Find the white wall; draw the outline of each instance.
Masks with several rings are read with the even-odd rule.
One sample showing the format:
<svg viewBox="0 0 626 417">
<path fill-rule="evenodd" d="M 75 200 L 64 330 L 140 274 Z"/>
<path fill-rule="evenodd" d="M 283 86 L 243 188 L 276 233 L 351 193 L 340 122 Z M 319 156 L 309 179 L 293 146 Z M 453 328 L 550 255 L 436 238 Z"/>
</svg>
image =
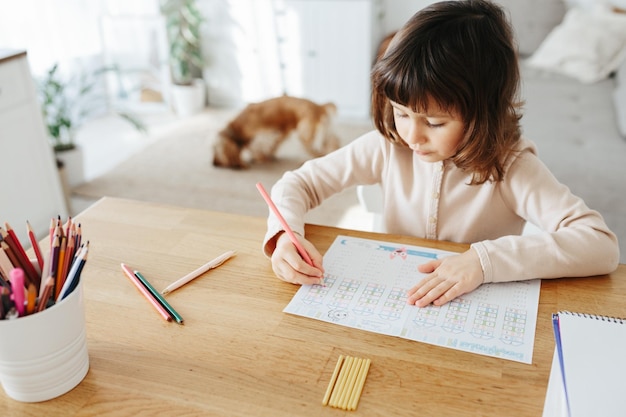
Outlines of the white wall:
<svg viewBox="0 0 626 417">
<path fill-rule="evenodd" d="M 529 55 L 536 49 L 553 27 L 560 23 L 565 13 L 568 3 L 598 3 L 602 0 L 495 0 L 505 8 L 509 15 L 514 28 L 519 47 L 520 53 L 524 55 Z M 430 0 L 383 0 L 384 15 L 382 21 L 383 33 L 389 33 L 398 29 L 416 12 L 422 8 L 434 2 Z M 626 1 L 626 0 L 612 0 L 616 1 Z"/>
<path fill-rule="evenodd" d="M 208 62 L 203 76 L 208 85 L 208 98 L 211 105 L 226 107 L 241 107 L 246 103 L 264 100 L 284 93 L 307 98 L 320 103 L 331 101 L 337 105 L 340 118 L 369 118 L 369 71 L 379 38 L 380 20 L 380 0 L 201 0 L 200 6 L 207 19 L 203 50 Z"/>
<path fill-rule="evenodd" d="M 325 31 L 330 25 L 325 20 L 343 19 L 335 34 L 330 34 L 335 49 L 345 48 L 346 56 L 339 55 L 342 61 L 324 63 L 331 71 L 347 73 L 365 71 L 380 40 L 389 33 L 397 30 L 417 11 L 434 1 L 430 0 L 198 0 L 198 5 L 208 19 L 204 29 L 204 48 L 207 64 L 204 76 L 209 88 L 209 103 L 224 106 L 239 106 L 283 93 L 285 83 L 276 36 L 278 31 L 274 10 L 291 1 L 326 10 L 336 7 L 339 12 L 322 13 L 319 25 Z M 27 49 L 34 74 L 39 76 L 55 62 L 62 61 L 62 72 L 71 72 L 70 65 L 86 60 L 100 64 L 126 60 L 128 65 L 119 67 L 129 69 L 123 84 L 131 93 L 146 88 L 159 91 L 167 97 L 169 79 L 165 55 L 157 26 L 161 25 L 157 0 L 65 0 L 51 6 L 49 0 L 22 0 L 18 2 L 0 2 L 0 47 L 14 47 Z M 528 54 L 534 50 L 553 26 L 560 22 L 565 10 L 565 2 L 588 2 L 601 0 L 499 0 L 510 12 L 522 52 Z M 360 13 L 357 19 L 338 5 L 369 3 L 373 14 L 365 23 Z M 362 48 L 364 42 L 369 46 L 362 49 L 366 57 L 346 58 L 356 45 Z M 356 90 L 340 91 L 343 96 L 354 95 Z M 110 90 L 119 95 L 111 81 Z M 366 82 L 361 81 L 362 89 L 368 89 Z M 34 16 L 31 10 L 39 10 Z"/>
<path fill-rule="evenodd" d="M 381 23 L 383 34 L 387 34 L 397 30 L 414 14 L 419 10 L 434 2 L 430 0 L 383 0 L 383 15 Z"/>
</svg>

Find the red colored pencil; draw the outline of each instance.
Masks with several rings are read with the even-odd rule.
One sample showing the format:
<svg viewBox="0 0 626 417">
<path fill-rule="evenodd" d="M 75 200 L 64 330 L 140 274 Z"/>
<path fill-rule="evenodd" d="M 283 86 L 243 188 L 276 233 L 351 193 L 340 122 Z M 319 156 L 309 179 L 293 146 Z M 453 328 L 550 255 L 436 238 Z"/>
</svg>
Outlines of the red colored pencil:
<svg viewBox="0 0 626 417">
<path fill-rule="evenodd" d="M 69 236 L 71 228 L 72 222 L 72 218 L 70 217 L 68 217 L 68 220 L 66 224 L 65 235 L 65 236 Z"/>
<path fill-rule="evenodd" d="M 0 227 L 0 233 L 2 233 L 2 237 L 13 251 L 19 263 L 19 265 L 24 271 L 27 279 L 27 283 L 33 282 L 38 290 L 40 286 L 41 278 L 31 263 L 24 249 L 11 226 L 6 221 L 5 223 L 6 231 L 2 231 Z"/>
<path fill-rule="evenodd" d="M 53 291 L 54 284 L 54 280 L 50 275 L 45 281 L 43 287 L 42 285 L 43 290 L 39 298 L 36 311 L 39 312 L 45 309 L 49 299 Z"/>
<path fill-rule="evenodd" d="M 27 221 L 26 220 L 27 228 L 27 232 L 37 259 L 39 267 L 43 274 L 43 269 L 44 259 L 40 249 L 40 247 L 33 230 L 29 222 Z"/>
<path fill-rule="evenodd" d="M 72 226 L 71 233 L 70 237 L 72 241 L 72 251 L 70 259 L 71 259 L 70 264 L 70 266 L 74 259 L 77 254 L 80 245 L 77 245 L 77 235 L 76 226 L 75 222 Z"/>
<path fill-rule="evenodd" d="M 57 264 L 56 281 L 54 298 L 57 299 L 65 280 L 64 271 L 63 271 L 65 256 L 67 242 L 65 236 L 61 236 L 60 238 L 58 255 Z"/>
<path fill-rule="evenodd" d="M 75 250 L 74 245 L 75 240 L 70 230 L 70 233 L 67 237 L 67 245 L 65 251 L 65 256 L 63 262 L 64 262 L 62 275 L 64 280 L 66 280 L 68 276 L 71 267 L 74 260 L 74 256 Z"/>
</svg>

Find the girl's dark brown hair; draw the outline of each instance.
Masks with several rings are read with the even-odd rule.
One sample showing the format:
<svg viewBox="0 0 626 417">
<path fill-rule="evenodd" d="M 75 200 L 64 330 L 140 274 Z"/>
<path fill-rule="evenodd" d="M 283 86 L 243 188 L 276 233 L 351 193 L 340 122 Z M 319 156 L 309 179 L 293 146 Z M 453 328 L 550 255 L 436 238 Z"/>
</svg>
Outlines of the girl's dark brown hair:
<svg viewBox="0 0 626 417">
<path fill-rule="evenodd" d="M 503 10 L 491 2 L 479 0 L 460 0 L 434 3 L 415 14 L 395 35 L 383 57 L 376 62 L 372 71 L 372 110 L 375 126 L 390 142 L 407 146 L 397 133 L 390 100 L 417 111 L 424 111 L 430 97 L 444 110 L 455 111 L 463 118 L 466 132 L 452 161 L 459 167 L 472 173 L 472 184 L 480 184 L 490 180 L 502 181 L 506 162 L 521 134 L 518 95 L 520 80 L 518 60 L 512 29 Z"/>
</svg>

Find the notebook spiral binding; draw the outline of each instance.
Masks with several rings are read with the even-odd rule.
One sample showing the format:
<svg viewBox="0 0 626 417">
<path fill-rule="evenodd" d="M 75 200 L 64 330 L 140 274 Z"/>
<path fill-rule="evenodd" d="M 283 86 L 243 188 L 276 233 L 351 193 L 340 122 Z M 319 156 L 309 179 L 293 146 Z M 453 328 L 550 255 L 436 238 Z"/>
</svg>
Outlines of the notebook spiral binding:
<svg viewBox="0 0 626 417">
<path fill-rule="evenodd" d="M 558 314 L 565 314 L 570 315 L 587 318 L 597 320 L 615 323 L 620 324 L 626 324 L 626 319 L 608 316 L 604 316 L 586 313 L 582 313 L 566 311 L 562 311 Z"/>
</svg>

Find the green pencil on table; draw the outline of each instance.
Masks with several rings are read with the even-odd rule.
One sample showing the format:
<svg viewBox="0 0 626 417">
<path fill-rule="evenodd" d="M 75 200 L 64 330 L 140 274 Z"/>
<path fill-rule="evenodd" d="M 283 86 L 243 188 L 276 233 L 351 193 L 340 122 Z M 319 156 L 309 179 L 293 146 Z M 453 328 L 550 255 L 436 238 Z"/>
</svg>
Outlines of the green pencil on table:
<svg viewBox="0 0 626 417">
<path fill-rule="evenodd" d="M 147 280 L 139 271 L 135 270 L 134 269 L 133 273 L 156 299 L 167 311 L 178 324 L 183 324 L 183 319 L 180 315 L 165 299 Z"/>
<path fill-rule="evenodd" d="M 170 321 L 173 319 L 179 324 L 183 324 L 183 318 L 174 309 L 155 289 L 147 280 L 144 276 L 136 270 L 132 270 L 130 267 L 123 263 L 122 262 L 121 266 L 124 273 L 136 287 L 153 306 L 165 320 Z"/>
</svg>

